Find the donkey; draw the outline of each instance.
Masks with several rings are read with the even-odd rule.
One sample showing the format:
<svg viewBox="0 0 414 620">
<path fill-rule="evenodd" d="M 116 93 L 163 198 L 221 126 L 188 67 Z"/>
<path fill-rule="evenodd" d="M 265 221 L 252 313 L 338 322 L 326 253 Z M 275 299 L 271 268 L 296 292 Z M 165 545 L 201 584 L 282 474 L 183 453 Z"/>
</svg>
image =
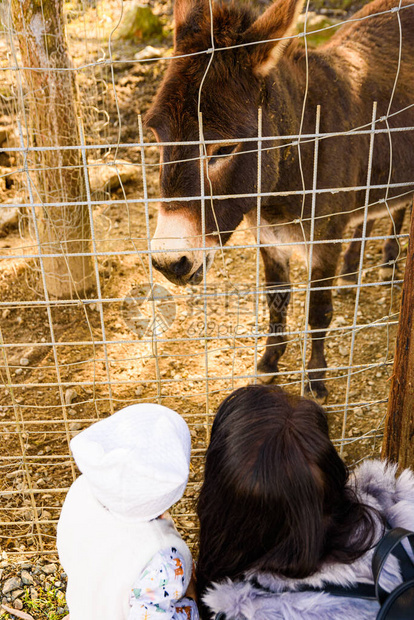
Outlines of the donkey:
<svg viewBox="0 0 414 620">
<path fill-rule="evenodd" d="M 176 284 L 199 283 L 219 247 L 227 242 L 244 217 L 257 234 L 257 202 L 258 130 L 257 109 L 262 107 L 262 135 L 275 139 L 262 143 L 261 190 L 260 250 L 264 265 L 270 320 L 265 352 L 257 368 L 270 381 L 278 371 L 278 361 L 287 347 L 284 332 L 289 295 L 289 255 L 295 242 L 307 261 L 309 242 L 313 234 L 309 320 L 312 332 L 312 346 L 308 369 L 309 389 L 320 399 L 326 398 L 324 340 L 333 313 L 331 289 L 337 266 L 341 239 L 347 224 L 360 225 L 366 209 L 370 220 L 406 206 L 408 195 L 414 188 L 414 133 L 409 131 L 386 133 L 390 129 L 414 126 L 414 8 L 405 0 L 374 0 L 343 25 L 325 45 L 307 52 L 293 33 L 304 0 L 277 0 L 261 16 L 244 3 L 212 4 L 212 28 L 209 0 L 175 0 L 174 57 L 145 120 L 161 144 L 160 184 L 162 197 L 152 247 L 154 267 Z M 316 106 L 321 105 L 320 133 L 337 132 L 319 141 L 317 189 L 321 191 L 312 205 L 312 194 L 301 191 L 312 188 L 315 141 L 311 139 L 291 140 L 288 136 L 315 133 Z M 370 133 L 352 135 L 353 128 L 371 128 L 373 101 L 378 103 L 375 128 L 386 130 L 374 136 L 370 166 Z M 205 150 L 201 175 L 199 156 L 199 108 L 202 113 Z M 200 200 L 202 182 L 211 199 Z M 352 191 L 328 191 L 339 188 L 356 188 Z M 312 206 L 316 209 L 312 234 Z M 372 190 L 366 196 L 367 179 Z M 230 142 L 248 138 L 253 141 Z"/>
</svg>

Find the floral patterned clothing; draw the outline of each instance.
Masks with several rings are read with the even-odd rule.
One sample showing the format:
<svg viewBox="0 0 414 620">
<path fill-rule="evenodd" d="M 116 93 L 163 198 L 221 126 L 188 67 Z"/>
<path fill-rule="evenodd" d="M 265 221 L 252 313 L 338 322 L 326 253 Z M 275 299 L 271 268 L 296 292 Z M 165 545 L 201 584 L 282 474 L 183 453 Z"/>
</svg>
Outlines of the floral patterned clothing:
<svg viewBox="0 0 414 620">
<path fill-rule="evenodd" d="M 184 560 L 182 555 L 173 547 L 158 552 L 148 564 L 134 584 L 130 597 L 130 611 L 127 620 L 199 620 L 199 615 L 197 605 L 192 599 L 185 597 L 184 574 Z"/>
</svg>

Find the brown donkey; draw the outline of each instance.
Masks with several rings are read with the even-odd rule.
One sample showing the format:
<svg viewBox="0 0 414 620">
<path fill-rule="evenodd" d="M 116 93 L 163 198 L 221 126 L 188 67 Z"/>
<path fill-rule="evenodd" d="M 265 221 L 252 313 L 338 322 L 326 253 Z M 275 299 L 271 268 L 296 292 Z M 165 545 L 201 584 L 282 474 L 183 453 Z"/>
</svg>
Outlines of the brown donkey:
<svg viewBox="0 0 414 620">
<path fill-rule="evenodd" d="M 404 0 L 398 9 L 398 0 L 376 0 L 361 10 L 324 45 L 306 55 L 304 46 L 292 34 L 304 0 L 278 0 L 260 16 L 244 4 L 213 4 L 214 55 L 211 35 L 209 0 L 175 0 L 175 54 L 146 119 L 159 141 L 173 143 L 162 146 L 160 176 L 162 199 L 152 245 L 154 266 L 173 282 L 180 284 L 199 283 L 203 276 L 203 229 L 204 225 L 207 268 L 211 265 L 216 249 L 227 242 L 244 216 L 257 234 L 257 164 L 258 106 L 263 108 L 263 136 L 276 137 L 262 144 L 261 191 L 266 194 L 261 201 L 260 239 L 270 313 L 270 329 L 265 353 L 259 363 L 259 370 L 271 380 L 278 369 L 278 361 L 287 346 L 284 331 L 289 294 L 289 254 L 295 242 L 307 257 L 305 241 L 311 238 L 312 195 L 300 191 L 312 189 L 315 142 L 311 139 L 296 140 L 275 138 L 299 134 L 304 98 L 307 91 L 301 134 L 314 134 L 317 105 L 321 105 L 321 133 L 346 132 L 361 127 L 370 130 L 374 102 L 378 102 L 376 129 L 385 131 L 374 136 L 370 182 L 370 189 L 368 215 L 371 220 L 388 211 L 404 207 L 414 186 L 414 131 L 388 132 L 388 128 L 414 127 L 414 7 Z M 348 134 L 320 139 L 316 189 L 363 188 L 354 190 L 317 193 L 314 224 L 309 321 L 312 330 L 312 347 L 308 370 L 311 390 L 322 399 L 327 393 L 323 380 L 325 375 L 324 338 L 332 317 L 332 286 L 341 245 L 332 241 L 342 238 L 347 223 L 360 224 L 364 213 L 370 145 L 370 134 Z M 205 192 L 213 195 L 202 203 L 199 146 L 173 144 L 199 140 L 199 106 L 202 113 L 205 141 L 221 140 L 222 144 L 207 144 L 203 167 Z M 245 138 L 254 140 L 234 143 L 228 140 Z M 297 194 L 273 195 L 296 190 Z"/>
</svg>

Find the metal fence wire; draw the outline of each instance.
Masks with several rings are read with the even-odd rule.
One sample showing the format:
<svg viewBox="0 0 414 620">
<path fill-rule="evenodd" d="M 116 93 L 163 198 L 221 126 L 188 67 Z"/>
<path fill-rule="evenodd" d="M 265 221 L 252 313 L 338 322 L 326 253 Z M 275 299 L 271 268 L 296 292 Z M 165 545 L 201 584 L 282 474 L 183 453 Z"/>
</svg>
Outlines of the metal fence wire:
<svg viewBox="0 0 414 620">
<path fill-rule="evenodd" d="M 252 142 L 258 163 L 255 223 L 243 221 L 229 243 L 219 248 L 214 264 L 199 285 L 178 286 L 166 280 L 152 265 L 151 240 L 157 220 L 159 145 L 143 127 L 141 115 L 148 107 L 166 67 L 175 60 L 169 47 L 137 48 L 117 36 L 123 13 L 131 4 L 115 0 L 65 4 L 67 38 L 73 64 L 52 70 L 76 77 L 79 94 L 78 116 L 72 129 L 77 141 L 46 145 L 31 121 L 33 93 L 28 86 L 16 28 L 12 18 L 12 2 L 3 2 L 0 38 L 0 200 L 0 446 L 0 548 L 10 554 L 55 553 L 55 530 L 64 496 L 78 473 L 69 451 L 70 439 L 89 424 L 129 404 L 139 402 L 158 402 L 177 410 L 189 424 L 193 446 L 190 483 L 183 499 L 174 507 L 173 516 L 190 545 L 196 541 L 195 499 L 202 481 L 203 459 L 215 410 L 220 401 L 235 388 L 261 379 L 256 369 L 269 331 L 265 283 L 259 249 L 271 245 L 263 231 L 261 204 L 268 194 L 261 191 L 262 156 L 265 150 L 283 144 L 313 143 L 313 185 L 292 188 L 283 195 L 312 196 L 311 237 L 280 243 L 280 248 L 292 249 L 291 267 L 292 293 L 287 322 L 280 335 L 288 341 L 287 351 L 280 361 L 277 383 L 295 394 L 303 394 L 307 383 L 306 360 L 309 356 L 312 331 L 309 325 L 312 256 L 321 240 L 314 236 L 314 221 L 325 216 L 317 211 L 317 196 L 364 191 L 363 224 L 348 228 L 344 238 L 329 240 L 347 247 L 352 239 L 359 252 L 353 281 L 333 281 L 334 313 L 326 339 L 328 401 L 325 405 L 334 442 L 349 465 L 379 453 L 393 358 L 410 209 L 393 213 L 387 206 L 388 191 L 396 189 L 386 173 L 381 188 L 387 215 L 376 220 L 371 233 L 369 220 L 372 150 L 366 164 L 366 183 L 357 187 L 318 188 L 318 148 L 322 141 L 340 135 L 368 135 L 372 143 L 385 132 L 391 146 L 396 132 L 414 132 L 414 127 L 390 128 L 386 118 L 378 119 L 374 100 L 372 123 L 331 134 L 321 132 L 324 109 L 315 109 L 315 133 L 283 136 L 262 136 L 261 109 L 257 110 L 259 135 L 245 140 L 235 137 L 234 142 Z M 54 260 L 64 254 L 67 261 L 80 256 L 91 261 L 95 293 L 60 299 L 49 292 Z M 82 206 L 86 209 L 88 238 L 52 246 L 40 238 L 49 209 L 61 208 L 66 215 L 62 227 L 70 228 L 75 212 Z M 84 197 L 64 197 L 52 188 L 47 196 L 39 186 L 39 171 L 54 173 L 57 185 L 68 180 L 64 167 L 84 182 Z M 310 27 L 309 2 L 304 11 L 300 36 L 307 50 L 308 36 L 335 31 L 342 21 Z M 217 200 L 201 173 L 201 195 L 173 199 L 177 202 Z M 397 186 L 402 205 L 409 205 L 414 178 Z M 213 142 L 203 139 L 203 121 L 200 113 L 200 138 L 196 141 L 202 166 L 207 146 Z M 393 260 L 385 265 L 381 247 L 390 239 L 397 249 Z M 47 57 L 35 72 L 38 78 L 52 69 Z M 56 131 L 67 131 L 60 117 L 48 119 Z M 207 260 L 205 230 L 198 248 Z M 168 3 L 157 10 L 169 18 L 172 9 Z M 64 159 L 69 152 L 77 153 L 77 164 Z M 44 23 L 38 23 L 39 38 L 44 37 Z"/>
</svg>

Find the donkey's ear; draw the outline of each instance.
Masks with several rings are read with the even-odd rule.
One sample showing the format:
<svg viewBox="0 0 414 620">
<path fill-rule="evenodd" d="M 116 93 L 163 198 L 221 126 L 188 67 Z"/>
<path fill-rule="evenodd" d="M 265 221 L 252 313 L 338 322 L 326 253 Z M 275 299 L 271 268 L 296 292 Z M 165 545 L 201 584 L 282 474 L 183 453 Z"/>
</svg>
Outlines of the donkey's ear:
<svg viewBox="0 0 414 620">
<path fill-rule="evenodd" d="M 246 47 L 250 50 L 254 71 L 257 75 L 264 76 L 268 74 L 279 58 L 289 40 L 284 37 L 289 37 L 293 32 L 305 0 L 277 0 L 250 26 L 243 36 L 244 43 L 252 43 L 256 41 L 267 41 Z"/>
<path fill-rule="evenodd" d="M 174 32 L 174 49 L 176 49 L 177 45 L 182 37 L 188 32 L 189 33 L 198 29 L 204 17 L 208 14 L 209 8 L 209 0 L 175 0 L 174 5 L 174 21 L 175 25 Z"/>
</svg>

